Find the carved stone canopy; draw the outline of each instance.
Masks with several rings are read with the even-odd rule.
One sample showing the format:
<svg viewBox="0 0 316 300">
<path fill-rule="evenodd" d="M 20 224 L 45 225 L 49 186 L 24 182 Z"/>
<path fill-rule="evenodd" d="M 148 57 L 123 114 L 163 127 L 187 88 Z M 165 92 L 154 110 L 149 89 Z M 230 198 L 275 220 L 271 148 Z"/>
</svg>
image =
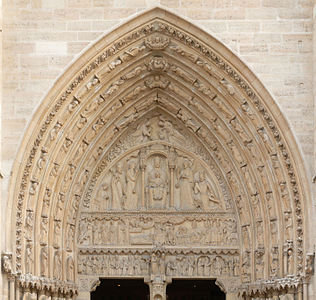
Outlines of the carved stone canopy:
<svg viewBox="0 0 316 300">
<path fill-rule="evenodd" d="M 285 120 L 269 94 L 245 65 L 218 41 L 190 23 L 160 8 L 155 8 L 136 17 L 103 38 L 67 70 L 50 92 L 37 112 L 21 146 L 14 169 L 11 187 L 12 220 L 7 232 L 16 232 L 16 239 L 12 239 L 12 273 L 17 274 L 29 274 L 71 284 L 95 274 L 102 276 L 146 276 L 158 274 L 166 276 L 230 278 L 233 282 L 253 283 L 262 280 L 304 276 L 305 242 L 306 238 L 304 214 L 308 190 L 304 185 L 305 172 L 295 141 Z M 157 256 L 152 257 L 156 246 L 165 249 Z"/>
</svg>

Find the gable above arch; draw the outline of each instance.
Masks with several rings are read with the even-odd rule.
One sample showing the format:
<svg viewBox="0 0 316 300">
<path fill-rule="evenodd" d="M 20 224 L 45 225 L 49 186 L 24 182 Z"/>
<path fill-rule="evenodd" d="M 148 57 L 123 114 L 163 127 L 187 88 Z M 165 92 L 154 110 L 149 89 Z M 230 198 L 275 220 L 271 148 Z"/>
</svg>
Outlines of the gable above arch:
<svg viewBox="0 0 316 300">
<path fill-rule="evenodd" d="M 236 215 L 240 243 L 238 251 L 240 263 L 237 271 L 241 283 L 250 284 L 263 280 L 279 279 L 289 275 L 301 280 L 307 276 L 304 270 L 307 243 L 305 229 L 309 194 L 304 182 L 305 173 L 295 141 L 284 118 L 271 97 L 251 71 L 233 54 L 218 41 L 192 24 L 161 8 L 154 8 L 125 23 L 101 39 L 84 54 L 63 74 L 49 93 L 36 113 L 24 139 L 15 164 L 10 188 L 11 222 L 6 232 L 15 232 L 15 238 L 8 237 L 8 249 L 13 252 L 12 269 L 23 282 L 21 275 L 41 276 L 53 284 L 68 284 L 65 292 L 75 294 L 74 284 L 77 280 L 77 261 L 78 247 L 76 237 L 80 224 L 80 214 L 98 200 L 102 179 L 109 175 L 121 159 L 128 170 L 128 155 L 139 158 L 138 151 L 147 148 L 148 179 L 155 168 L 156 159 L 166 167 L 170 162 L 170 147 L 184 157 L 201 162 L 193 168 L 196 174 L 207 174 L 217 197 L 222 200 L 222 208 L 231 208 Z M 172 198 L 173 181 L 168 177 L 168 189 L 149 188 L 148 196 L 152 203 L 156 196 L 166 202 L 159 209 L 166 209 Z M 114 202 L 114 189 L 111 187 L 110 198 L 117 208 L 126 210 L 118 201 Z M 179 193 L 178 210 L 185 202 Z M 193 194 L 194 182 L 187 192 Z M 141 208 L 139 203 L 131 207 L 136 210 Z M 180 175 L 184 162 L 177 167 Z M 221 186 L 227 186 L 226 193 L 220 190 Z M 139 195 L 143 191 L 139 184 Z"/>
</svg>

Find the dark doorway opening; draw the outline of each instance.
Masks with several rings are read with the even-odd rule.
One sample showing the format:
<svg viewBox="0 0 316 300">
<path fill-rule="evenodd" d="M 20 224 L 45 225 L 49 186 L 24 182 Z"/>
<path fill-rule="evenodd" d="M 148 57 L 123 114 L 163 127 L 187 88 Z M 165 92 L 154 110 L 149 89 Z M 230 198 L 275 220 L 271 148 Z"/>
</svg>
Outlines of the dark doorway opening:
<svg viewBox="0 0 316 300">
<path fill-rule="evenodd" d="M 215 283 L 215 280 L 172 280 L 171 284 L 167 286 L 167 300 L 225 300 L 225 295 Z"/>
<path fill-rule="evenodd" d="M 145 284 L 143 279 L 100 279 L 101 283 L 94 292 L 91 292 L 91 300 L 149 300 L 149 285 Z"/>
</svg>

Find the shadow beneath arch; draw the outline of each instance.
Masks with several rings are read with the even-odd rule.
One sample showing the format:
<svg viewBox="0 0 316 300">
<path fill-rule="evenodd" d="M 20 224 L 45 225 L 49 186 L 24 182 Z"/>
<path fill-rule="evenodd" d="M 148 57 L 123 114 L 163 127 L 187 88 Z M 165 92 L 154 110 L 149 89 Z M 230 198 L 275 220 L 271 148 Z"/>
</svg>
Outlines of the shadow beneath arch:
<svg viewBox="0 0 316 300">
<path fill-rule="evenodd" d="M 149 285 L 145 284 L 143 279 L 100 279 L 101 283 L 94 292 L 91 292 L 91 300 L 149 300 Z"/>
<path fill-rule="evenodd" d="M 167 300 L 225 300 L 226 298 L 225 293 L 222 292 L 219 287 L 215 284 L 215 280 L 173 280 L 171 284 L 167 286 Z"/>
</svg>

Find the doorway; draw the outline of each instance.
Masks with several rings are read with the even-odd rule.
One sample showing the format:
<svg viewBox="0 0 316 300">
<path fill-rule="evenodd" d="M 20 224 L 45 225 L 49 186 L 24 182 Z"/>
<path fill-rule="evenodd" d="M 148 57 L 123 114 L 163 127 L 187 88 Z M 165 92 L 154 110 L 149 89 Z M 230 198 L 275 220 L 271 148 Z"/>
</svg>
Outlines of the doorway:
<svg viewBox="0 0 316 300">
<path fill-rule="evenodd" d="M 215 280 L 172 280 L 171 284 L 167 286 L 167 300 L 225 300 L 225 295 L 215 283 Z"/>
<path fill-rule="evenodd" d="M 149 285 L 145 284 L 143 279 L 100 279 L 101 283 L 94 292 L 91 292 L 91 300 L 149 300 Z"/>
</svg>

